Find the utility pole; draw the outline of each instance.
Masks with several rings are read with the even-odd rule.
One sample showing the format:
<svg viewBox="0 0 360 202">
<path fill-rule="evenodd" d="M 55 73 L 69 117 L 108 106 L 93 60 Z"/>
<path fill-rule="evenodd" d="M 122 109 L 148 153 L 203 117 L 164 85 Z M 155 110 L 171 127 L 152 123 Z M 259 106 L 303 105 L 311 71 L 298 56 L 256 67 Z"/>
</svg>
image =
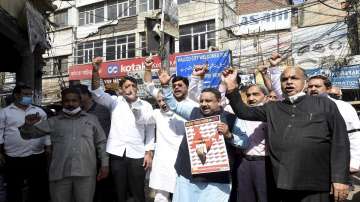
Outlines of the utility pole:
<svg viewBox="0 0 360 202">
<path fill-rule="evenodd" d="M 161 30 L 161 35 L 159 52 L 161 60 L 161 68 L 167 70 L 165 71 L 170 72 L 169 56 L 170 46 L 170 37 L 164 31 L 164 24 L 165 16 L 164 9 L 166 5 L 166 0 L 162 0 L 162 8 L 161 21 L 160 32 Z"/>
</svg>

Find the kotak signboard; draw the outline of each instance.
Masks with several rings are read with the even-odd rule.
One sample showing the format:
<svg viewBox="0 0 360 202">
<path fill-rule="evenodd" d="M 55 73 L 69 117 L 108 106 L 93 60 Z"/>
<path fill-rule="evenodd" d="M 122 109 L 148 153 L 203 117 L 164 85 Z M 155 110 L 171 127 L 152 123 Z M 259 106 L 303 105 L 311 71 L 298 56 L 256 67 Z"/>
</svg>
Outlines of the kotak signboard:
<svg viewBox="0 0 360 202">
<path fill-rule="evenodd" d="M 123 77 L 127 75 L 131 72 L 137 72 L 145 70 L 145 57 L 141 57 L 139 58 L 128 59 L 124 60 L 110 61 L 103 62 L 100 67 L 99 73 L 101 78 L 106 79 Z M 88 80 L 92 78 L 92 70 L 93 68 L 91 64 L 82 64 L 80 65 L 75 65 L 69 68 L 69 80 Z M 187 54 L 189 53 L 178 53 L 170 56 L 169 55 L 170 67 L 176 67 L 175 61 L 175 57 L 179 55 Z M 153 56 L 154 64 L 153 69 L 159 69 L 161 65 L 161 59 L 157 56 Z M 203 50 L 198 52 L 204 52 Z"/>
<path fill-rule="evenodd" d="M 206 73 L 204 80 L 204 87 L 215 87 L 217 88 L 221 80 L 220 75 L 223 70 L 231 65 L 231 53 L 228 49 L 228 51 L 218 51 L 206 53 L 188 55 L 178 56 L 176 58 L 176 74 L 180 76 L 189 77 L 191 76 L 193 70 L 196 65 L 208 65 L 208 73 Z"/>
<path fill-rule="evenodd" d="M 240 15 L 238 18 L 239 25 L 231 28 L 235 35 L 241 35 L 260 32 L 267 31 L 286 29 L 291 29 L 291 8 L 285 8 L 283 9 L 279 9 L 261 12 L 244 15 Z"/>
</svg>

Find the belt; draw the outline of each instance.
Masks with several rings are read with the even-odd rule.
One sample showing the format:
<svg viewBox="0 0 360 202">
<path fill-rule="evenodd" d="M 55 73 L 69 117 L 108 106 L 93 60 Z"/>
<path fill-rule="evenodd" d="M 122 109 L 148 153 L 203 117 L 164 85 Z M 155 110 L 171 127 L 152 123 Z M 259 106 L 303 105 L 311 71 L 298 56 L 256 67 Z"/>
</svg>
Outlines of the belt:
<svg viewBox="0 0 360 202">
<path fill-rule="evenodd" d="M 243 155 L 242 157 L 249 161 L 254 161 L 265 160 L 266 157 L 264 156 L 257 156 Z"/>
</svg>

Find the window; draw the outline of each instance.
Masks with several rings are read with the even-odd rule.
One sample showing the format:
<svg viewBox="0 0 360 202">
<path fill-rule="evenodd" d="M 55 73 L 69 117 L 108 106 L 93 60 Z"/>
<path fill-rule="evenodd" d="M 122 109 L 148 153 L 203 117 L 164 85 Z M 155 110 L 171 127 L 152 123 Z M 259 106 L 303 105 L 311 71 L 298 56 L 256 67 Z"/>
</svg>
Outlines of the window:
<svg viewBox="0 0 360 202">
<path fill-rule="evenodd" d="M 180 29 L 180 36 L 179 40 L 180 46 L 180 52 L 184 52 L 203 49 L 208 49 L 209 46 L 215 46 L 216 44 L 215 36 L 215 32 L 213 32 L 215 29 L 215 22 L 216 21 L 213 20 L 209 21 L 197 23 L 181 26 Z"/>
<path fill-rule="evenodd" d="M 108 39 L 106 41 L 106 60 L 111 60 L 120 59 L 131 58 L 135 57 L 135 34 L 130 34 L 132 35 L 126 35 Z"/>
<path fill-rule="evenodd" d="M 79 9 L 79 26 L 96 23 L 103 22 L 105 18 L 104 13 L 104 4 L 100 4 L 93 6 Z"/>
<path fill-rule="evenodd" d="M 192 0 L 178 0 L 178 4 L 181 4 L 188 3 Z"/>
<path fill-rule="evenodd" d="M 102 58 L 103 54 L 103 44 L 102 40 L 98 40 L 98 41 L 85 42 L 78 45 L 77 46 L 76 56 L 77 60 L 77 64 L 90 63 L 94 57 L 101 56 Z"/>
<path fill-rule="evenodd" d="M 54 14 L 54 20 L 55 24 L 59 26 L 59 28 L 64 27 L 66 27 L 68 24 L 68 14 L 67 9 L 66 11 L 58 12 Z"/>
<path fill-rule="evenodd" d="M 55 75 L 66 74 L 68 73 L 68 58 L 67 56 L 65 57 L 60 57 L 54 58 L 53 74 Z"/>
<path fill-rule="evenodd" d="M 146 34 L 147 33 L 143 32 L 139 34 L 140 38 L 140 42 L 141 52 L 141 56 L 148 56 L 149 54 L 147 52 L 146 38 Z"/>
<path fill-rule="evenodd" d="M 108 4 L 108 20 L 111 20 L 119 18 L 131 16 L 136 15 L 136 0 L 120 0 L 118 1 L 114 1 Z"/>
<path fill-rule="evenodd" d="M 150 10 L 160 9 L 161 7 L 162 0 L 139 0 L 139 11 L 141 12 L 152 11 Z"/>
</svg>

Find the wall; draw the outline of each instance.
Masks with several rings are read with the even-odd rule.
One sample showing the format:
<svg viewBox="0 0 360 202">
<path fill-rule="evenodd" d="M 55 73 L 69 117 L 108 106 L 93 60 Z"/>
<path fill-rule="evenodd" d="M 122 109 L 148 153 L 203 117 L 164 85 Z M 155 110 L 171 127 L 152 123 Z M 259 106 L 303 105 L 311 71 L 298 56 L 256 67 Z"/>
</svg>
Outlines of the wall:
<svg viewBox="0 0 360 202">
<path fill-rule="evenodd" d="M 236 10 L 238 14 L 238 15 L 242 15 L 252 13 L 268 10 L 271 10 L 281 8 L 288 6 L 287 0 L 237 0 L 236 3 Z"/>
</svg>

